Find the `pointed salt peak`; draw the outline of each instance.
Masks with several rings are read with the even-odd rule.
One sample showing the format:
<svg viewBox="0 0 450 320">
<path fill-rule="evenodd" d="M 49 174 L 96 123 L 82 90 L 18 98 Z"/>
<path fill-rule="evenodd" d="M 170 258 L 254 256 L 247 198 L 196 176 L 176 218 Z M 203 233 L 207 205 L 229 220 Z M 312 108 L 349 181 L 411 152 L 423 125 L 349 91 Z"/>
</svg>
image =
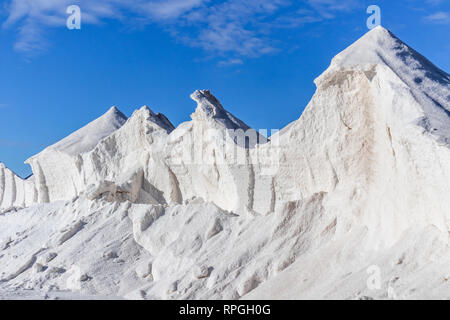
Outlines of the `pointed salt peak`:
<svg viewBox="0 0 450 320">
<path fill-rule="evenodd" d="M 168 120 L 166 116 L 161 113 L 156 113 L 151 110 L 151 108 L 146 105 L 144 105 L 139 109 L 134 112 L 132 117 L 137 116 L 143 114 L 145 118 L 155 124 L 159 127 L 163 129 L 167 132 L 170 133 L 174 128 L 173 124 Z"/>
<path fill-rule="evenodd" d="M 153 116 L 154 114 L 154 113 L 146 104 L 138 109 L 133 111 L 133 113 L 130 118 L 133 118 L 142 115 L 144 115 L 145 118 L 149 118 Z"/>
<path fill-rule="evenodd" d="M 354 45 L 358 44 L 359 45 L 363 45 L 372 47 L 376 47 L 382 45 L 383 45 L 384 42 L 389 41 L 395 40 L 399 41 L 399 40 L 392 32 L 385 28 L 380 25 L 367 32 L 352 45 Z"/>
<path fill-rule="evenodd" d="M 372 70 L 374 66 L 382 66 L 387 67 L 393 71 L 402 81 L 413 87 L 424 87 L 416 82 L 418 73 L 436 82 L 440 83 L 447 87 L 450 82 L 450 76 L 445 72 L 437 67 L 425 57 L 398 38 L 392 32 L 381 26 L 378 26 L 370 31 L 334 58 L 328 71 L 334 71 L 341 68 L 348 69 L 356 69 L 365 71 Z M 429 93 L 437 91 L 430 86 L 427 90 Z M 437 94 L 434 99 L 441 100 L 442 94 Z"/>
<path fill-rule="evenodd" d="M 197 90 L 190 96 L 198 105 L 195 113 L 202 112 L 205 116 L 209 118 L 217 116 L 224 112 L 224 108 L 216 97 L 208 90 Z"/>
<path fill-rule="evenodd" d="M 113 106 L 108 109 L 108 111 L 101 116 L 91 122 L 84 127 L 79 130 L 83 130 L 85 128 L 91 127 L 95 125 L 99 125 L 109 127 L 109 126 L 116 127 L 118 128 L 124 124 L 128 118 L 128 117 L 121 112 L 116 106 Z"/>
<path fill-rule="evenodd" d="M 120 112 L 118 108 L 116 106 L 112 106 L 112 108 L 111 106 L 107 113 L 111 113 Z"/>
<path fill-rule="evenodd" d="M 109 109 L 104 115 L 97 119 L 97 120 L 102 118 L 105 117 L 109 117 L 123 120 L 127 120 L 127 117 L 115 106 L 113 106 L 109 108 Z"/>
<path fill-rule="evenodd" d="M 377 26 L 365 34 L 355 42 L 348 47 L 333 58 L 331 65 L 333 67 L 346 67 L 354 65 L 376 65 L 380 64 L 384 65 L 389 64 L 390 61 L 386 61 L 384 57 L 390 55 L 389 53 L 409 48 L 391 32 L 382 26 Z"/>
<path fill-rule="evenodd" d="M 390 34 L 391 32 L 387 29 L 382 26 L 383 25 L 379 25 L 365 33 L 368 34 Z"/>
<path fill-rule="evenodd" d="M 150 114 L 155 114 L 151 109 L 149 106 L 145 105 L 144 105 L 138 110 L 142 110 L 148 112 Z"/>
<path fill-rule="evenodd" d="M 196 90 L 191 96 L 192 99 L 198 103 L 197 107 L 195 111 L 190 117 L 194 120 L 203 121 L 208 120 L 212 120 L 216 123 L 221 125 L 228 129 L 242 129 L 245 131 L 251 128 L 242 121 L 234 116 L 224 108 L 217 98 L 208 90 Z"/>
<path fill-rule="evenodd" d="M 44 151 L 57 151 L 71 156 L 75 156 L 92 150 L 97 144 L 101 140 L 105 138 L 121 127 L 127 120 L 127 117 L 114 106 L 113 105 L 106 113 L 54 144 L 48 147 L 41 152 L 27 159 L 25 163 L 30 163 L 31 160 L 39 156 Z"/>
</svg>

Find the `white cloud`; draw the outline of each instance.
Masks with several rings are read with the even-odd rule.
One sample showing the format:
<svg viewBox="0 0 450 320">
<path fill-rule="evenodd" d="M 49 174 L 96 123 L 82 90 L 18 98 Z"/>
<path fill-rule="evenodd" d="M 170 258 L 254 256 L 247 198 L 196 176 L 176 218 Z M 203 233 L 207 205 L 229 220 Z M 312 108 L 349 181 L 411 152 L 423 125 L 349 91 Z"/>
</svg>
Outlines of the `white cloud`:
<svg viewBox="0 0 450 320">
<path fill-rule="evenodd" d="M 445 3 L 443 2 L 447 0 L 426 0 L 426 3 L 433 5 L 440 5 L 441 3 Z"/>
<path fill-rule="evenodd" d="M 183 17 L 181 22 L 185 25 L 193 27 L 193 33 L 184 37 L 184 41 L 190 45 L 200 47 L 206 50 L 220 55 L 232 53 L 247 57 L 254 57 L 273 52 L 276 50 L 272 45 L 268 34 L 263 29 L 261 22 L 266 19 L 264 25 L 268 25 L 273 18 L 273 15 L 282 7 L 288 6 L 289 2 L 282 0 L 261 1 L 249 0 L 245 1 L 235 0 L 229 0 L 221 3 L 202 7 L 197 9 Z"/>
<path fill-rule="evenodd" d="M 138 6 L 143 12 L 147 13 L 152 17 L 157 20 L 172 19 L 177 18 L 181 15 L 190 10 L 203 4 L 204 0 L 177 0 L 167 1 L 163 0 L 158 2 L 152 1 L 142 4 Z"/>
<path fill-rule="evenodd" d="M 314 11 L 298 10 L 298 2 L 283 0 L 229 0 L 213 5 L 203 6 L 190 12 L 182 17 L 183 24 L 194 28 L 189 36 L 184 36 L 183 41 L 193 46 L 200 47 L 210 52 L 220 55 L 232 54 L 242 57 L 256 57 L 280 51 L 275 45 L 274 32 L 281 28 L 296 28 L 302 25 L 323 20 Z"/>
<path fill-rule="evenodd" d="M 356 0 L 304 0 L 300 1 L 288 0 L 223 0 L 219 1 L 209 0 L 71 0 L 7 0 L 8 17 L 3 27 L 17 31 L 16 51 L 35 52 L 46 47 L 45 29 L 52 27 L 64 27 L 67 16 L 65 9 L 72 4 L 78 4 L 82 11 L 82 24 L 97 24 L 109 19 L 118 20 L 125 24 L 139 23 L 143 24 L 156 23 L 168 30 L 175 38 L 190 46 L 201 48 L 214 55 L 225 57 L 224 61 L 231 61 L 230 56 L 241 60 L 245 57 L 256 57 L 278 51 L 274 34 L 279 28 L 291 29 L 333 17 L 340 12 L 352 10 L 355 6 Z"/>
<path fill-rule="evenodd" d="M 324 18 L 329 19 L 334 18 L 337 13 L 342 12 L 347 12 L 351 11 L 355 9 L 361 8 L 362 5 L 360 1 L 356 0 L 307 0 L 308 4 L 320 13 Z"/>
<path fill-rule="evenodd" d="M 31 144 L 27 142 L 11 140 L 4 139 L 0 139 L 0 146 L 3 147 L 23 148 L 27 148 L 31 146 Z"/>
<path fill-rule="evenodd" d="M 423 19 L 427 22 L 439 24 L 450 24 L 450 15 L 449 13 L 440 11 L 430 15 L 427 16 Z"/>
<path fill-rule="evenodd" d="M 230 59 L 228 60 L 223 60 L 219 62 L 219 66 L 227 66 L 238 65 L 242 65 L 244 63 L 242 59 Z"/>
<path fill-rule="evenodd" d="M 126 15 L 132 15 L 155 20 L 175 19 L 191 9 L 208 0 L 155 0 L 151 1 L 139 0 L 36 0 L 10 0 L 5 4 L 8 15 L 6 20 L 3 24 L 3 28 L 10 29 L 15 29 L 18 33 L 18 37 L 15 46 L 17 50 L 26 52 L 39 50 L 45 48 L 47 43 L 43 35 L 47 27 L 65 27 L 67 17 L 66 8 L 70 5 L 75 4 L 81 7 L 82 15 L 82 23 L 93 24 L 97 24 L 106 19 L 113 19 L 127 22 Z"/>
</svg>

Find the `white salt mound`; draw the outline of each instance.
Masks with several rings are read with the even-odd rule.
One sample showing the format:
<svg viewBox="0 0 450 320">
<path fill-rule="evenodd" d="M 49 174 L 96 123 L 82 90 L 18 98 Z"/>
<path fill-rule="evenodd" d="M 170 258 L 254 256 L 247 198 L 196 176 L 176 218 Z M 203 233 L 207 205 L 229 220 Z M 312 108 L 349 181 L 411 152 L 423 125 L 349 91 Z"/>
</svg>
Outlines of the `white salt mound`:
<svg viewBox="0 0 450 320">
<path fill-rule="evenodd" d="M 198 105 L 190 120 L 174 127 L 166 117 L 144 106 L 128 119 L 115 108 L 110 109 L 105 115 L 27 160 L 33 171 L 33 178 L 23 180 L 0 163 L 0 298 L 35 298 L 220 299 L 450 299 L 450 76 L 383 28 L 378 26 L 333 59 L 329 68 L 315 80 L 317 90 L 300 118 L 267 139 L 227 111 L 209 90 L 195 91 L 191 97 Z"/>
</svg>

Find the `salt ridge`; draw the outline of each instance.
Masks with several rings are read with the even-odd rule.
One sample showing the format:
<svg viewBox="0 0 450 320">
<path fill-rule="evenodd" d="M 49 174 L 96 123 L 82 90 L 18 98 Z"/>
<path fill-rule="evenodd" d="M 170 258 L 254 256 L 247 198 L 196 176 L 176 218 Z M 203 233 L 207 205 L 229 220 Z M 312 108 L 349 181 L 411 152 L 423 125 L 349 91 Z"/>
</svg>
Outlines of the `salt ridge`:
<svg viewBox="0 0 450 320">
<path fill-rule="evenodd" d="M 86 142 L 82 132 L 90 132 L 90 125 L 30 159 L 35 178 L 25 182 L 0 165 L 0 236 L 0 263 L 4 267 L 0 279 L 0 295 L 21 297 L 23 288 L 31 288 L 35 295 L 56 295 L 67 287 L 70 266 L 77 265 L 81 270 L 75 281 L 81 287 L 69 290 L 86 295 L 115 295 L 135 299 L 331 298 L 387 298 L 387 288 L 401 298 L 448 297 L 449 284 L 446 266 L 450 261 L 449 239 L 450 223 L 450 150 L 449 146 L 450 114 L 449 76 L 381 26 L 368 33 L 333 59 L 329 68 L 315 80 L 317 90 L 301 117 L 268 140 L 229 113 L 208 90 L 197 91 L 191 96 L 198 105 L 190 120 L 174 128 L 166 118 L 143 106 L 126 120 L 122 117 L 103 117 L 105 128 Z M 372 291 L 366 286 L 367 268 L 374 265 L 383 270 L 382 290 Z M 11 193 L 28 194 L 27 201 L 11 201 Z M 56 254 L 57 258 L 47 261 L 48 254 Z"/>
</svg>

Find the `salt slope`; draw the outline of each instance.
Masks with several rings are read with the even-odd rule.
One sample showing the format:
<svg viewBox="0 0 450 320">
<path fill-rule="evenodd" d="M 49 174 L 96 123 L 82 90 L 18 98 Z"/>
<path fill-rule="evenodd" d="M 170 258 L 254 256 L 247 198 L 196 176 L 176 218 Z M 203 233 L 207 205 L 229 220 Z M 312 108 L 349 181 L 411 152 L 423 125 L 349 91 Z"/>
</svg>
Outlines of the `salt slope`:
<svg viewBox="0 0 450 320">
<path fill-rule="evenodd" d="M 317 91 L 301 118 L 280 134 L 283 155 L 288 165 L 282 165 L 277 178 L 277 195 L 286 200 L 306 197 L 317 192 L 325 192 L 322 203 L 325 217 L 334 220 L 335 235 L 332 241 L 300 257 L 290 267 L 255 290 L 245 298 L 281 299 L 316 298 L 446 298 L 450 288 L 448 281 L 450 213 L 450 153 L 448 141 L 450 98 L 449 76 L 404 44 L 384 28 L 379 27 L 373 30 L 334 58 L 329 69 L 316 80 Z M 368 267 L 380 267 L 382 287 L 371 291 L 366 284 Z"/>
<path fill-rule="evenodd" d="M 304 253 L 317 248 L 331 239 L 334 230 L 320 208 L 321 194 L 302 201 L 289 203 L 276 214 L 250 216 L 246 214 L 237 214 L 225 211 L 210 203 L 204 202 L 200 199 L 194 199 L 186 205 L 180 205 L 167 208 L 157 206 L 150 208 L 144 206 L 134 205 L 130 208 L 130 216 L 133 221 L 133 230 L 136 241 L 154 257 L 152 267 L 153 282 L 149 283 L 145 290 L 147 296 L 168 299 L 238 299 L 244 296 L 269 279 L 280 273 Z M 312 236 L 318 228 L 323 232 L 317 237 Z"/>
<path fill-rule="evenodd" d="M 53 201 L 70 199 L 78 195 L 79 190 L 83 183 L 83 178 L 80 174 L 81 168 L 81 154 L 85 153 L 93 149 L 100 140 L 108 136 L 123 125 L 127 118 L 115 107 L 112 107 L 102 116 L 55 144 L 47 148 L 40 153 L 32 157 L 26 161 L 32 168 L 38 193 L 38 199 L 39 203 L 43 203 Z"/>
<path fill-rule="evenodd" d="M 375 247 L 392 245 L 409 228 L 433 225 L 446 234 L 449 229 L 450 213 L 450 149 L 446 142 L 450 118 L 444 110 L 450 109 L 449 76 L 435 67 L 396 38 L 384 28 L 378 27 L 368 33 L 354 44 L 334 58 L 330 66 L 315 82 L 317 86 L 316 92 L 300 119 L 281 132 L 278 138 L 281 148 L 280 169 L 275 176 L 276 201 L 287 201 L 307 198 L 319 192 L 326 193 L 323 204 L 327 213 L 336 220 L 337 233 L 344 234 L 354 226 L 365 226 L 374 240 L 368 245 Z M 422 126 L 426 122 L 434 125 L 430 127 Z"/>
<path fill-rule="evenodd" d="M 143 108 L 142 116 L 131 117 L 136 123 L 123 129 L 123 137 L 114 138 L 120 130 L 99 143 L 96 153 L 107 169 L 117 161 L 109 181 L 73 201 L 72 215 L 86 215 L 86 202 L 99 209 L 97 213 L 122 214 L 130 219 L 135 240 L 151 256 L 152 268 L 146 283 L 131 283 L 137 291 L 122 290 L 120 295 L 128 297 L 165 298 L 238 298 L 242 297 L 299 298 L 361 298 L 366 294 L 365 271 L 370 264 L 380 265 L 389 277 L 383 280 L 384 285 L 397 283 L 395 289 L 409 297 L 426 297 L 427 288 L 431 297 L 442 298 L 449 292 L 445 266 L 448 262 L 448 178 L 449 150 L 435 130 L 426 131 L 422 119 L 433 114 L 416 99 L 407 83 L 399 78 L 395 63 L 369 59 L 365 64 L 362 56 L 354 54 L 358 62 L 332 66 L 316 80 L 317 91 L 302 117 L 268 142 L 244 149 L 244 164 L 236 164 L 234 159 L 221 163 L 215 160 L 230 135 L 224 129 L 236 122 L 216 121 L 224 117 L 215 99 L 205 92 L 193 96 L 201 101 L 191 120 L 170 132 L 156 128 L 159 133 L 144 153 L 151 159 L 159 159 L 141 169 L 173 179 L 168 184 L 154 176 L 151 195 L 162 194 L 158 204 L 139 203 L 140 193 L 130 192 L 137 184 L 132 173 L 123 185 L 116 176 L 117 168 L 128 168 L 139 171 L 140 160 L 120 164 L 120 159 L 140 149 L 141 142 L 128 150 L 129 138 L 145 136 L 142 145 L 146 145 L 150 113 Z M 10 284 L 30 283 L 34 252 L 23 256 L 24 262 L 19 264 L 8 251 L 2 255 L 10 264 L 3 287 L 9 288 Z M 369 48 L 375 38 L 378 45 L 372 50 L 387 51 L 403 46 L 382 47 L 396 40 L 387 30 L 378 27 L 352 46 Z M 76 239 L 80 244 L 91 238 L 75 220 L 62 234 L 66 242 L 55 241 L 62 253 L 71 250 L 64 246 Z M 275 172 L 264 170 L 264 164 L 252 161 L 265 149 L 276 152 Z M 183 155 L 199 149 L 211 162 L 194 163 Z M 101 295 L 110 293 L 101 286 L 111 286 L 106 278 L 100 287 L 87 292 Z M 196 129 L 214 129 L 206 137 Z M 54 203 L 42 206 L 46 211 L 61 204 Z M 444 79 L 437 82 L 442 92 L 446 91 Z M 136 203 L 128 203 L 129 195 L 137 194 Z M 71 214 L 56 208 L 56 217 Z M 106 204 L 103 199 L 110 201 L 123 200 L 122 204 Z M 165 165 L 173 175 L 157 170 Z M 175 192 L 162 191 L 164 185 L 171 186 Z M 110 230 L 96 233 L 101 240 Z M 30 225 L 22 234 L 27 235 L 34 228 Z M 174 201 L 167 201 L 169 194 L 175 194 Z M 77 262 L 68 256 L 65 264 Z M 169 150 L 159 147 L 158 143 L 167 144 Z M 15 223 L 8 232 L 17 229 L 20 224 Z M 384 291 L 374 297 L 386 298 Z M 119 145 L 121 156 L 114 157 Z M 61 285 L 65 275 L 55 281 Z M 133 272 L 142 274 L 141 266 Z M 200 139 L 200 150 L 194 143 Z M 111 137 L 111 144 L 102 146 Z"/>
<path fill-rule="evenodd" d="M 148 282 L 149 273 L 135 272 L 151 262 L 149 254 L 134 241 L 131 222 L 127 215 L 128 203 L 110 203 L 103 201 L 86 201 L 74 200 L 65 202 L 61 201 L 37 205 L 15 212 L 10 211 L 0 216 L 0 298 L 25 298 L 40 299 L 63 298 L 91 298 L 98 297 L 121 298 Z M 140 297 L 138 290 L 135 297 Z"/>
<path fill-rule="evenodd" d="M 193 299 L 197 298 L 236 299 L 243 296 L 290 264 L 296 256 L 326 240 L 329 234 L 314 242 L 308 243 L 309 226 L 315 222 L 324 229 L 326 221 L 320 221 L 321 214 L 314 211 L 320 197 L 307 200 L 285 209 L 280 215 L 251 217 L 225 211 L 213 204 L 195 198 L 184 205 L 172 206 L 137 204 L 128 201 L 111 203 L 104 200 L 91 201 L 82 196 L 71 201 L 35 205 L 17 212 L 8 212 L 0 216 L 0 262 L 2 269 L 0 276 L 0 297 L 22 297 L 27 289 L 29 297 L 38 298 L 84 296 L 109 296 L 136 299 Z"/>
<path fill-rule="evenodd" d="M 362 70 L 370 72 L 370 66 L 381 65 L 387 66 L 408 88 L 422 114 L 417 123 L 421 126 L 437 140 L 439 144 L 450 146 L 450 75 L 436 67 L 432 63 L 419 53 L 405 44 L 389 31 L 379 26 L 334 58 L 330 67 L 327 72 L 331 73 L 338 69 L 357 70 Z"/>
<path fill-rule="evenodd" d="M 243 299 L 358 299 L 364 300 L 375 299 L 450 299 L 450 274 L 448 267 L 450 261 L 449 238 L 432 225 L 422 229 L 404 233 L 399 241 L 392 246 L 383 250 L 368 250 L 364 249 L 367 238 L 364 230 L 352 231 L 335 241 L 330 241 L 314 251 L 309 251 L 298 257 L 295 262 L 281 273 L 265 282 L 247 295 Z M 374 285 L 373 279 L 380 282 L 378 287 Z"/>
<path fill-rule="evenodd" d="M 440 298 L 449 296 L 448 272 L 445 267 L 449 260 L 449 198 L 450 156 L 448 145 L 442 143 L 445 130 L 428 130 L 422 126 L 424 118 L 432 118 L 442 108 L 432 102 L 425 106 L 415 97 L 425 94 L 419 86 L 411 88 L 398 74 L 407 79 L 408 74 L 401 73 L 404 64 L 420 70 L 411 60 L 402 60 L 403 51 L 413 52 L 385 29 L 378 27 L 334 59 L 330 68 L 316 80 L 317 91 L 302 117 L 260 148 L 279 151 L 278 171 L 272 176 L 263 176 L 259 163 L 254 166 L 254 183 L 241 179 L 246 188 L 253 188 L 253 209 L 260 207 L 264 210 L 252 210 L 253 215 L 248 215 L 245 210 L 237 210 L 238 216 L 211 214 L 215 210 L 197 210 L 193 213 L 183 206 L 174 211 L 158 208 L 138 210 L 132 214 L 136 241 L 156 257 L 154 264 L 155 283 L 148 289 L 149 294 L 160 297 L 169 292 L 170 298 L 237 298 L 246 296 L 258 298 L 388 298 L 387 291 L 390 286 L 399 297 L 409 298 L 428 297 Z M 383 289 L 372 293 L 367 287 L 367 268 L 372 265 L 381 266 Z M 373 60 L 369 52 L 367 61 L 359 53 L 361 48 L 386 53 L 383 60 Z M 212 270 L 203 277 L 206 287 L 195 278 L 195 270 Z M 355 63 L 337 64 L 342 55 L 355 57 Z M 446 92 L 445 80 L 437 80 L 438 92 Z M 430 71 L 425 65 L 422 70 L 423 82 Z M 207 235 L 212 230 L 221 230 L 210 239 Z M 264 191 L 269 197 L 260 196 Z M 269 203 L 273 210 L 266 210 Z"/>
</svg>

